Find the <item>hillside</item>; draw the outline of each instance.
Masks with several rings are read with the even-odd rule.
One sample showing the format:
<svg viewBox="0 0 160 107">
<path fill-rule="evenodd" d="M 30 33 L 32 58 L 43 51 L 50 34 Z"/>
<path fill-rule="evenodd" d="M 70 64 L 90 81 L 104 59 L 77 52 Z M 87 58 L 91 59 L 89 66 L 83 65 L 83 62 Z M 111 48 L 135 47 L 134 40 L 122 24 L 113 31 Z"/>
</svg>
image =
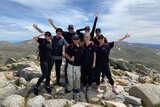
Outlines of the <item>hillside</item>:
<svg viewBox="0 0 160 107">
<path fill-rule="evenodd" d="M 160 45 L 156 45 L 156 48 L 153 48 L 151 45 L 130 43 L 123 42 L 114 47 L 112 51 L 111 52 L 111 57 L 117 58 L 121 58 L 129 61 L 130 62 L 137 62 L 142 63 L 146 66 L 153 69 L 160 70 L 160 47 L 157 47 Z M 3 64 L 4 64 L 7 59 L 12 57 L 16 59 L 18 59 L 22 57 L 24 57 L 31 54 L 36 54 L 37 46 L 39 45 L 33 40 L 27 40 L 29 41 L 19 42 L 21 43 L 12 44 L 8 42 L 4 41 L 0 41 L 0 63 Z"/>
</svg>

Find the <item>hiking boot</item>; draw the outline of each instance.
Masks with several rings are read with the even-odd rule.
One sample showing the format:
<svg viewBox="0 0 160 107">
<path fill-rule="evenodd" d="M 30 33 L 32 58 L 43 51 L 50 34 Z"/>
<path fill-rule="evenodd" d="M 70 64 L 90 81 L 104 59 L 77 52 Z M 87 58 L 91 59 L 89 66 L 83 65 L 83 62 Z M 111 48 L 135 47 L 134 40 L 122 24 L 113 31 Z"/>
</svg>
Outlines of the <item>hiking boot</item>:
<svg viewBox="0 0 160 107">
<path fill-rule="evenodd" d="M 33 89 L 35 95 L 38 95 L 39 94 L 39 90 L 38 87 L 34 87 L 34 91 Z"/>
<path fill-rule="evenodd" d="M 48 86 L 45 87 L 45 88 L 47 92 L 47 93 L 51 94 L 52 91 L 50 87 Z"/>
<path fill-rule="evenodd" d="M 104 78 L 101 79 L 101 80 L 102 85 L 103 84 L 105 83 Z"/>
</svg>

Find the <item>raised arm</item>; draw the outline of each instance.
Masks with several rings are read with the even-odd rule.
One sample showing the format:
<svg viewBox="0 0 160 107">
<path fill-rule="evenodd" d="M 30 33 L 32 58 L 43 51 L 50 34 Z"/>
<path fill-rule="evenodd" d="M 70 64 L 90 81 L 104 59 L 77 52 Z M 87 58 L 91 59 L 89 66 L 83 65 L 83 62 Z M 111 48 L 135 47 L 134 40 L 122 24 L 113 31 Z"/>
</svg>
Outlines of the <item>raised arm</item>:
<svg viewBox="0 0 160 107">
<path fill-rule="evenodd" d="M 42 33 L 33 37 L 34 40 L 38 41 L 38 38 L 41 36 L 45 35 L 45 32 Z"/>
<path fill-rule="evenodd" d="M 118 44 L 119 43 L 125 39 L 130 37 L 131 36 L 127 33 L 125 36 L 115 41 L 114 40 L 114 44 Z"/>
<path fill-rule="evenodd" d="M 45 32 L 41 29 L 35 24 L 33 24 L 33 27 L 41 33 Z"/>
<path fill-rule="evenodd" d="M 53 20 L 54 19 L 49 18 L 48 20 L 49 22 L 56 31 L 57 27 L 54 23 Z"/>
<path fill-rule="evenodd" d="M 90 34 L 91 35 L 91 39 L 94 38 L 94 34 L 97 22 L 99 14 L 100 13 L 96 13 L 95 16 L 94 24 L 93 25 L 92 30 Z"/>
</svg>

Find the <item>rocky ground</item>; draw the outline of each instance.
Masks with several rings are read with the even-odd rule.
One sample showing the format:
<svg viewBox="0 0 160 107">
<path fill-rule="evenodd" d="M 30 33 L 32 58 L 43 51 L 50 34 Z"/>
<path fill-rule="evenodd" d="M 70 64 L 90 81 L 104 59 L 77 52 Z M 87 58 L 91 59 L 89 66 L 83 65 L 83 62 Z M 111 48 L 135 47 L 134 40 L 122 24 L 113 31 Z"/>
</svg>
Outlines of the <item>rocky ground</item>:
<svg viewBox="0 0 160 107">
<path fill-rule="evenodd" d="M 101 84 L 99 92 L 95 88 L 95 84 L 93 84 L 92 88 L 85 93 L 81 92 L 78 94 L 69 93 L 65 93 L 64 77 L 62 71 L 61 80 L 62 86 L 55 85 L 55 76 L 54 67 L 51 76 L 51 80 L 52 92 L 53 93 L 49 94 L 44 90 L 43 83 L 40 87 L 40 95 L 36 96 L 33 93 L 33 88 L 37 81 L 41 73 L 38 63 L 36 60 L 36 56 L 30 55 L 17 61 L 15 59 L 11 58 L 7 60 L 6 65 L 0 67 L 0 107 L 160 107 L 160 74 L 156 71 L 148 68 L 141 64 L 136 63 L 132 62 L 132 63 L 122 59 L 117 59 L 111 58 L 110 61 L 112 74 L 116 84 L 117 90 L 120 92 L 117 94 L 113 93 L 107 79 L 105 79 L 105 82 Z M 72 98 L 74 94 L 74 99 Z M 63 64 L 64 66 L 64 61 Z M 63 71 L 63 66 L 62 69 Z"/>
</svg>

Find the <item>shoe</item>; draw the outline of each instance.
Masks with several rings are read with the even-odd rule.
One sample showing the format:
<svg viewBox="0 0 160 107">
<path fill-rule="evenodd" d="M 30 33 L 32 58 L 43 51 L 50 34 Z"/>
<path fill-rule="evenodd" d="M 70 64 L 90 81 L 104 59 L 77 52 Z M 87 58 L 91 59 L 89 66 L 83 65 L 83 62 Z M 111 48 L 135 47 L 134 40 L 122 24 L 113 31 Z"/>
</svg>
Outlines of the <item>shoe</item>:
<svg viewBox="0 0 160 107">
<path fill-rule="evenodd" d="M 102 84 L 105 83 L 104 78 L 102 78 L 101 81 Z"/>
<path fill-rule="evenodd" d="M 47 93 L 51 94 L 52 91 L 50 87 L 48 86 L 45 87 L 45 88 L 47 92 Z"/>
<path fill-rule="evenodd" d="M 113 91 L 116 95 L 120 93 L 119 92 L 114 86 L 112 89 L 112 93 Z"/>
<path fill-rule="evenodd" d="M 79 89 L 73 89 L 73 92 L 78 93 L 79 93 Z"/>
<path fill-rule="evenodd" d="M 34 94 L 37 95 L 39 94 L 39 90 L 38 87 L 34 87 Z"/>
</svg>

